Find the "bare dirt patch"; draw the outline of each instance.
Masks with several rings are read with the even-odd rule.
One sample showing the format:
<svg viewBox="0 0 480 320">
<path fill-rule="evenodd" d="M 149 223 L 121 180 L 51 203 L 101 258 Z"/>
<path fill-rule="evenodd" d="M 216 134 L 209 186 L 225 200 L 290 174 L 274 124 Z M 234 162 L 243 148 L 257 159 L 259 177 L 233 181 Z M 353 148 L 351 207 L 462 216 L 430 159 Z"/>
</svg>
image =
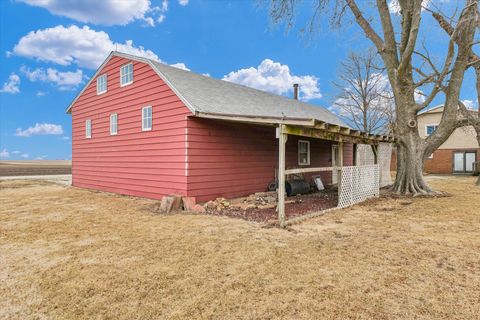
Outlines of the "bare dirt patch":
<svg viewBox="0 0 480 320">
<path fill-rule="evenodd" d="M 451 197 L 415 199 L 385 199 L 336 211 L 291 227 L 290 231 L 273 228 L 262 228 L 262 224 L 225 217 L 180 214 L 161 216 L 148 211 L 155 201 L 84 190 L 34 181 L 2 181 L 0 185 L 0 318 L 17 319 L 59 318 L 66 319 L 89 319 L 93 318 L 134 319 L 168 318 L 173 319 L 437 319 L 477 319 L 480 312 L 480 212 L 479 208 L 480 188 L 473 187 L 474 177 L 451 177 L 450 179 L 431 181 L 434 188 L 451 193 Z"/>
<path fill-rule="evenodd" d="M 319 192 L 288 197 L 286 198 L 285 211 L 287 219 L 313 212 L 321 211 L 327 209 L 336 207 L 338 202 L 337 190 L 330 189 Z M 225 216 L 235 218 L 240 218 L 245 220 L 271 224 L 278 224 L 278 214 L 276 210 L 276 199 L 275 202 L 270 205 L 266 208 L 259 207 L 251 208 L 239 208 L 233 205 L 220 210 L 216 207 L 210 208 L 206 205 L 206 214 L 220 216 Z"/>
</svg>

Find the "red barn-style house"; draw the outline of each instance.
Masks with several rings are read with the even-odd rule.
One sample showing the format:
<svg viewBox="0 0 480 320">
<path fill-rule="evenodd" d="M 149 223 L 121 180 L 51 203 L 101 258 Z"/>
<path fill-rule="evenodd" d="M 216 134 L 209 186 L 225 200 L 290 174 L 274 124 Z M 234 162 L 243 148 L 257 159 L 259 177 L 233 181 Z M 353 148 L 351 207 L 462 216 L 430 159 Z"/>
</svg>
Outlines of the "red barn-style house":
<svg viewBox="0 0 480 320">
<path fill-rule="evenodd" d="M 113 51 L 66 110 L 72 115 L 72 172 L 73 186 L 157 199 L 173 194 L 195 197 L 200 202 L 222 197 L 229 198 L 266 190 L 268 184 L 279 176 L 281 182 L 287 168 L 301 168 L 349 166 L 354 164 L 354 144 L 383 142 L 389 137 L 371 136 L 352 130 L 335 115 L 324 108 L 187 71 L 144 58 Z M 325 184 L 337 183 L 337 171 L 330 172 L 321 172 Z"/>
</svg>

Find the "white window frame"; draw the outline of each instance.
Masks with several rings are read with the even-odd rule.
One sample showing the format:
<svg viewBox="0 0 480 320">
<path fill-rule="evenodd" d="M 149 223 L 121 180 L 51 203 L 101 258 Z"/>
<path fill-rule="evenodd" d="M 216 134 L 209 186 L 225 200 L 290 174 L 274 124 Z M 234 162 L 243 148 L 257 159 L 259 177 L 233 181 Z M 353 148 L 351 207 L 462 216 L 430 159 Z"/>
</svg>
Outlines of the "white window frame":
<svg viewBox="0 0 480 320">
<path fill-rule="evenodd" d="M 305 166 L 309 166 L 310 164 L 310 154 L 311 156 L 310 147 L 310 141 L 306 140 L 298 140 L 298 161 L 298 165 Z M 300 145 L 303 144 L 304 142 L 307 146 L 307 163 L 301 163 L 300 150 Z"/>
<path fill-rule="evenodd" d="M 432 152 L 427 158 L 428 159 L 433 159 L 434 155 Z"/>
<path fill-rule="evenodd" d="M 107 92 L 107 74 L 103 74 L 97 77 L 97 95 L 100 95 Z M 105 87 L 103 91 L 99 91 L 100 86 L 103 82 L 103 78 L 104 80 Z"/>
<path fill-rule="evenodd" d="M 133 63 L 131 62 L 121 66 L 120 69 L 120 86 L 123 87 L 133 83 Z M 131 80 L 128 82 L 123 83 L 122 81 L 124 77 L 125 77 L 130 73 L 124 74 L 123 75 L 123 70 L 126 70 L 123 68 L 126 68 L 131 65 Z"/>
<path fill-rule="evenodd" d="M 85 122 L 85 138 L 90 139 L 92 135 L 92 121 L 89 119 L 88 118 Z"/>
<path fill-rule="evenodd" d="M 110 135 L 117 135 L 118 133 L 118 114 L 116 113 L 112 113 L 114 114 L 110 114 Z M 113 121 L 114 120 L 116 121 Z M 114 129 L 116 130 L 113 130 Z"/>
<path fill-rule="evenodd" d="M 438 124 L 426 124 L 425 127 L 425 136 L 429 136 L 428 131 L 428 127 L 433 127 L 431 126 L 435 127 L 435 128 L 434 132 L 438 127 Z"/>
<path fill-rule="evenodd" d="M 142 108 L 142 131 L 148 131 L 152 130 L 153 124 L 153 110 L 152 106 L 146 106 Z M 148 110 L 146 109 L 150 109 L 150 117 L 145 117 L 145 110 Z M 148 126 L 148 119 L 150 119 L 150 127 L 146 126 L 146 123 Z"/>
</svg>

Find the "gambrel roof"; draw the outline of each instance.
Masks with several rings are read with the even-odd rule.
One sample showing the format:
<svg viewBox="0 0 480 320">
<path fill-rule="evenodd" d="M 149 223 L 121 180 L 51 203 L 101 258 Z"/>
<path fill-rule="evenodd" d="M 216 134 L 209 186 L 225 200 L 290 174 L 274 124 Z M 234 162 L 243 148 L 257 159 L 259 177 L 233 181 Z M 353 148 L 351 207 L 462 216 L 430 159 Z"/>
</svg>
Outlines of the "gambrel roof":
<svg viewBox="0 0 480 320">
<path fill-rule="evenodd" d="M 230 117 L 241 117 L 286 120 L 314 120 L 344 127 L 349 127 L 333 113 L 322 107 L 309 104 L 303 102 L 233 83 L 198 74 L 145 58 L 117 52 L 112 52 L 85 87 L 86 88 L 112 56 L 117 56 L 149 64 L 180 98 L 194 115 L 204 115 Z M 70 112 L 72 106 L 82 91 L 66 110 Z"/>
</svg>

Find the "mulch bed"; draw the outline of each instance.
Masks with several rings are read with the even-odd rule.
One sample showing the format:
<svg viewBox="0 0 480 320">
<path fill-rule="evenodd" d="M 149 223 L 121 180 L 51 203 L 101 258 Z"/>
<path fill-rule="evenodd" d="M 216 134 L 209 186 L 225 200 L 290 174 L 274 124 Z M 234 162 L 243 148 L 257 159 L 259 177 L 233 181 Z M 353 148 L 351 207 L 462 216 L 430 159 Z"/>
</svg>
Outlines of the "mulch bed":
<svg viewBox="0 0 480 320">
<path fill-rule="evenodd" d="M 287 202 L 294 201 L 294 202 L 285 204 L 285 210 L 287 219 L 313 212 L 315 212 L 331 208 L 336 207 L 338 202 L 337 189 L 328 189 L 319 192 L 303 195 L 299 195 L 285 198 Z M 229 207 L 218 211 L 215 209 L 207 209 L 206 214 L 221 216 L 226 216 L 236 218 L 240 218 L 249 221 L 268 223 L 278 223 L 278 213 L 276 212 L 276 208 L 267 208 L 263 209 L 257 208 L 253 208 L 244 210 L 234 207 Z"/>
</svg>

